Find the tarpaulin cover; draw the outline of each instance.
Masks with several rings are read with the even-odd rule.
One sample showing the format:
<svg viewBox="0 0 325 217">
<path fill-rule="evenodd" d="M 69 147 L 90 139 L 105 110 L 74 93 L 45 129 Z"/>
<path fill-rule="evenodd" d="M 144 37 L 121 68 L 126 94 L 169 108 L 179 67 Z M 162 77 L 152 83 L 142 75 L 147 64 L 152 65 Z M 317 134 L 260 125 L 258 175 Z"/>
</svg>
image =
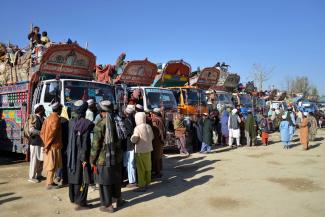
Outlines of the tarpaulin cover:
<svg viewBox="0 0 325 217">
<path fill-rule="evenodd" d="M 115 66 L 109 64 L 104 67 L 104 69 L 101 65 L 97 65 L 96 68 L 96 76 L 98 81 L 100 82 L 111 83 L 111 78 L 114 73 L 115 69 Z"/>
</svg>

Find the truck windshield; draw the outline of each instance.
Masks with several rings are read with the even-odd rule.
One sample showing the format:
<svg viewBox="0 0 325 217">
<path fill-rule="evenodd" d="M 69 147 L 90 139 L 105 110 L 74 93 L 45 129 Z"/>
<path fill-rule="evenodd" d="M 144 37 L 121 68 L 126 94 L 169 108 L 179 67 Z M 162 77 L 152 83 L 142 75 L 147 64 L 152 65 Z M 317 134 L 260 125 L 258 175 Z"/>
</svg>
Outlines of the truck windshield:
<svg viewBox="0 0 325 217">
<path fill-rule="evenodd" d="M 222 93 L 218 93 L 216 94 L 217 98 L 216 96 L 217 100 L 216 98 L 217 102 L 221 103 L 220 102 L 227 104 L 232 104 L 231 96 L 230 94 Z"/>
<path fill-rule="evenodd" d="M 241 95 L 239 96 L 240 100 L 240 104 L 247 108 L 248 108 L 252 107 L 252 103 L 251 98 L 249 95 Z"/>
<path fill-rule="evenodd" d="M 203 90 L 193 89 L 186 89 L 187 93 L 187 98 L 186 96 L 187 102 L 185 102 L 189 105 L 206 105 L 207 103 L 206 95 Z"/>
<path fill-rule="evenodd" d="M 151 110 L 155 108 L 159 108 L 163 105 L 165 109 L 177 109 L 177 104 L 174 96 L 172 91 L 171 90 L 155 88 L 145 88 L 145 92 L 147 101 L 147 108 Z"/>
<path fill-rule="evenodd" d="M 115 103 L 114 96 L 114 89 L 112 86 L 105 84 L 101 84 L 92 82 L 84 81 L 64 81 L 64 101 L 66 106 L 71 106 L 75 101 L 83 99 L 84 100 L 91 99 L 91 98 L 95 100 L 97 104 L 98 103 L 103 100 L 110 100 L 110 101 Z"/>
</svg>

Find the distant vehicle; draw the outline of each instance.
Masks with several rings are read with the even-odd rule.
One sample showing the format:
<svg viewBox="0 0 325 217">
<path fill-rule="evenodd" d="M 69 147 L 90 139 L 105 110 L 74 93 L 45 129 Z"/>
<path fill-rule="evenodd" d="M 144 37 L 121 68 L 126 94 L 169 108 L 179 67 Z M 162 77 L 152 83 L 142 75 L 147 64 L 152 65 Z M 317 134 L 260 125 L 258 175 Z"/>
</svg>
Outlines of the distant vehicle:
<svg viewBox="0 0 325 217">
<path fill-rule="evenodd" d="M 164 87 L 168 88 L 173 91 L 178 107 L 178 111 L 185 116 L 189 116 L 193 117 L 202 115 L 204 113 L 208 112 L 207 103 L 207 99 L 205 91 L 207 89 L 218 81 L 220 71 L 214 67 L 209 67 L 205 68 L 201 71 L 196 73 L 194 76 L 190 77 L 191 70 L 191 66 L 183 60 L 173 60 L 168 62 L 164 67 L 160 74 L 159 72 L 151 86 L 158 87 Z"/>
<path fill-rule="evenodd" d="M 233 108 L 234 106 L 232 99 L 232 94 L 228 92 L 225 91 L 213 90 L 210 89 L 207 93 L 212 94 L 214 94 L 215 104 L 216 108 L 220 111 L 224 110 L 223 109 L 228 107 Z"/>
<path fill-rule="evenodd" d="M 314 102 L 307 100 L 302 100 L 297 103 L 297 106 L 299 110 L 305 112 L 309 112 L 307 113 L 311 112 L 315 113 L 318 109 L 317 104 Z"/>
<path fill-rule="evenodd" d="M 134 91 L 135 89 L 139 89 L 141 94 L 142 102 L 145 111 L 146 110 L 151 111 L 156 108 L 161 108 L 163 107 L 165 112 L 176 112 L 177 110 L 177 103 L 174 95 L 172 90 L 165 88 L 141 86 L 142 87 L 130 87 L 128 88 L 130 93 Z"/>
<path fill-rule="evenodd" d="M 260 112 L 264 114 L 266 111 L 267 113 L 266 109 L 267 110 L 266 100 L 260 97 L 254 96 L 253 98 L 253 102 L 254 112 Z"/>
<path fill-rule="evenodd" d="M 236 106 L 240 106 L 240 111 L 245 117 L 248 113 L 248 110 L 253 110 L 254 104 L 253 106 L 253 101 L 252 97 L 248 94 L 244 93 L 235 93 L 234 95 L 233 93 L 233 98 L 236 105 Z"/>
<path fill-rule="evenodd" d="M 274 108 L 276 110 L 282 110 L 286 111 L 288 109 L 288 105 L 286 101 L 267 101 L 266 105 L 267 103 L 267 105 L 270 109 Z"/>
<path fill-rule="evenodd" d="M 145 111 L 151 111 L 156 108 L 163 109 L 163 117 L 165 125 L 166 131 L 166 138 L 164 141 L 164 149 L 173 149 L 177 148 L 175 133 L 174 131 L 169 129 L 169 125 L 173 125 L 173 121 L 176 116 L 178 107 L 173 91 L 169 89 L 165 88 L 145 86 L 139 87 L 128 87 L 129 95 L 135 90 L 138 89 L 140 90 L 140 96 L 141 102 L 139 103 L 143 105 Z"/>
<path fill-rule="evenodd" d="M 176 99 L 178 105 L 178 109 L 181 114 L 190 116 L 195 115 L 200 115 L 208 112 L 207 103 L 207 99 L 205 91 L 201 89 L 194 87 L 188 86 L 185 86 L 181 87 L 171 87 L 170 90 L 172 90 Z"/>
</svg>

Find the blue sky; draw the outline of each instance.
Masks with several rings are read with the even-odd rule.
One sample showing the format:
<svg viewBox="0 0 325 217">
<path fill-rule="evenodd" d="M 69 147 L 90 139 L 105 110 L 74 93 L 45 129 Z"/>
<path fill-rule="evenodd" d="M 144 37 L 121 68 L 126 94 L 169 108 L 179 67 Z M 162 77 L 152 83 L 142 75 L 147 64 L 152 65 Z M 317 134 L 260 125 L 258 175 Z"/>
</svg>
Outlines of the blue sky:
<svg viewBox="0 0 325 217">
<path fill-rule="evenodd" d="M 274 85 L 279 88 L 285 88 L 285 79 L 304 75 L 308 76 L 312 83 L 317 86 L 321 94 L 325 94 L 325 1 L 319 0 L 246 0 L 202 0 L 198 1 L 156 0 L 128 0 L 124 1 L 102 0 L 40 1 L 13 0 L 1 2 L 2 14 L 0 21 L 0 42 L 10 42 L 23 46 L 28 45 L 27 36 L 30 24 L 38 25 L 42 30 L 46 30 L 52 41 L 60 41 L 70 38 L 77 41 L 83 46 L 88 42 L 89 48 L 97 57 L 97 63 L 114 63 L 118 55 L 123 51 L 127 53 L 127 59 L 143 59 L 147 57 L 154 62 L 164 62 L 174 59 L 183 59 L 191 64 L 193 68 L 211 66 L 221 60 L 231 65 L 231 70 L 240 74 L 243 81 L 252 80 L 252 64 L 260 64 L 267 68 L 275 68 L 266 86 Z"/>
</svg>

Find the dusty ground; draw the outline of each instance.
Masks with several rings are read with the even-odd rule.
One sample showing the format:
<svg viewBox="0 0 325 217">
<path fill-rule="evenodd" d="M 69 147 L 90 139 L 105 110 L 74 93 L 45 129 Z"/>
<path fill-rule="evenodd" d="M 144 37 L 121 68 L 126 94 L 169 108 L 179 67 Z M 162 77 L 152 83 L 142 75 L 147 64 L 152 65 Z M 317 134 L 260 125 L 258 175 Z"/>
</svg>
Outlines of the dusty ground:
<svg viewBox="0 0 325 217">
<path fill-rule="evenodd" d="M 213 154 L 208 155 L 194 154 L 189 158 L 185 159 L 177 155 L 169 155 L 164 160 L 165 166 L 163 179 L 152 184 L 149 191 L 145 194 L 136 193 L 124 189 L 123 197 L 128 201 L 127 206 L 110 215 L 119 216 L 197 216 L 230 216 L 239 217 L 243 216 L 284 217 L 292 216 L 299 217 L 325 217 L 325 130 L 321 130 L 318 136 L 318 141 L 311 143 L 312 147 L 309 151 L 303 151 L 298 142 L 293 143 L 295 147 L 289 150 L 282 150 L 277 133 L 271 136 L 275 143 L 267 147 L 240 148 L 235 150 L 230 150 L 226 148 L 217 149 Z M 69 201 L 67 189 L 45 191 L 44 183 L 34 184 L 27 182 L 28 167 L 27 163 L 15 163 L 0 166 L 0 217 L 17 216 L 31 217 L 36 216 L 103 216 L 108 214 L 100 212 L 97 208 L 87 211 L 75 212 Z M 98 207 L 99 201 L 98 191 L 89 192 L 89 201 Z"/>
</svg>

